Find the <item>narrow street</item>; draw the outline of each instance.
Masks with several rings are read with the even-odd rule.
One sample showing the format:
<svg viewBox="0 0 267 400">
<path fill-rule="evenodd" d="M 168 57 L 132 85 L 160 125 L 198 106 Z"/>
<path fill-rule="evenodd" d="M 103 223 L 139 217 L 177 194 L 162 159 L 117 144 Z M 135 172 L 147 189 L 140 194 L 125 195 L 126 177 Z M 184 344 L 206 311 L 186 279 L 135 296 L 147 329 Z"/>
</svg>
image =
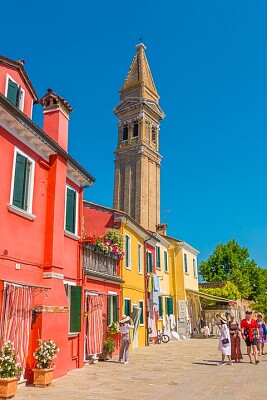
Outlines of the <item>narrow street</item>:
<svg viewBox="0 0 267 400">
<path fill-rule="evenodd" d="M 53 380 L 52 386 L 45 388 L 36 388 L 32 386 L 20 387 L 15 398 L 19 399 L 44 400 L 104 399 L 109 400 L 113 399 L 122 400 L 149 399 L 222 400 L 242 400 L 249 399 L 258 400 L 266 398 L 267 388 L 266 373 L 267 355 L 261 356 L 259 365 L 249 364 L 246 353 L 242 363 L 231 366 L 217 366 L 221 356 L 217 350 L 217 339 L 192 339 L 185 341 L 172 341 L 167 344 L 154 345 L 130 352 L 130 361 L 128 365 L 118 364 L 116 359 L 87 366 L 82 369 L 70 371 L 67 376 Z"/>
</svg>

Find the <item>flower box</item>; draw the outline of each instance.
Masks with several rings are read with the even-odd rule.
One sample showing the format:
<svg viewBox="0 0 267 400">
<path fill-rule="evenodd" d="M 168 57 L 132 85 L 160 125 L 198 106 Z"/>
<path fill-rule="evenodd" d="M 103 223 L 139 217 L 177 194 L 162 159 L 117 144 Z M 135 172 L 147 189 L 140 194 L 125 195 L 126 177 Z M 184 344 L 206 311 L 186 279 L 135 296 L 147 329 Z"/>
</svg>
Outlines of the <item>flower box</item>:
<svg viewBox="0 0 267 400">
<path fill-rule="evenodd" d="M 0 399 L 4 399 L 12 397 L 16 394 L 18 378 L 14 377 L 10 377 L 12 378 L 0 378 Z"/>
<path fill-rule="evenodd" d="M 34 386 L 41 387 L 43 387 L 50 386 L 52 382 L 53 378 L 53 370 L 55 369 L 51 368 L 43 369 L 36 368 L 34 369 L 33 370 L 34 376 L 34 380 L 33 382 Z"/>
</svg>

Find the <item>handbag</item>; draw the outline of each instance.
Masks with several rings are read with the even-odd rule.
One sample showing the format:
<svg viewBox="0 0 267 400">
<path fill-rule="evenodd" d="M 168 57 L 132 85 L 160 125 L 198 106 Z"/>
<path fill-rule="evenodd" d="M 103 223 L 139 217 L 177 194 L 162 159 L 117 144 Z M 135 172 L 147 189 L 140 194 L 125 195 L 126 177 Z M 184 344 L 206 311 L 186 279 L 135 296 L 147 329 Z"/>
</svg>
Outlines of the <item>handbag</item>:
<svg viewBox="0 0 267 400">
<path fill-rule="evenodd" d="M 265 323 L 264 322 L 262 326 L 264 335 L 267 336 L 267 327 Z"/>
<path fill-rule="evenodd" d="M 229 343 L 229 339 L 227 338 L 223 339 L 222 340 L 222 344 L 225 345 Z"/>
</svg>

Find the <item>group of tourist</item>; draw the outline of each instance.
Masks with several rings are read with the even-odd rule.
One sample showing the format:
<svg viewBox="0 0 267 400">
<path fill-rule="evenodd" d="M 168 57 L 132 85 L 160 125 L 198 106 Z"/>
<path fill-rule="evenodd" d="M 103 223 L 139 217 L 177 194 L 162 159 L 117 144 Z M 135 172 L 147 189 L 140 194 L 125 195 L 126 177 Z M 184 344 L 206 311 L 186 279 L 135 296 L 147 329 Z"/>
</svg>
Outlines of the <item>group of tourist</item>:
<svg viewBox="0 0 267 400">
<path fill-rule="evenodd" d="M 224 316 L 216 313 L 216 324 L 220 332 L 219 343 L 218 348 L 222 355 L 222 360 L 219 365 L 225 365 L 225 356 L 228 360 L 227 364 L 232 366 L 232 361 L 236 362 L 241 362 L 242 357 L 241 348 L 241 338 L 245 341 L 247 348 L 247 352 L 250 362 L 252 363 L 258 364 L 259 360 L 258 356 L 264 355 L 264 345 L 267 341 L 267 329 L 261 313 L 257 313 L 257 319 L 252 319 L 252 311 L 246 311 L 246 318 L 243 319 L 240 325 L 236 320 L 234 314 L 230 314 L 229 320 Z"/>
</svg>

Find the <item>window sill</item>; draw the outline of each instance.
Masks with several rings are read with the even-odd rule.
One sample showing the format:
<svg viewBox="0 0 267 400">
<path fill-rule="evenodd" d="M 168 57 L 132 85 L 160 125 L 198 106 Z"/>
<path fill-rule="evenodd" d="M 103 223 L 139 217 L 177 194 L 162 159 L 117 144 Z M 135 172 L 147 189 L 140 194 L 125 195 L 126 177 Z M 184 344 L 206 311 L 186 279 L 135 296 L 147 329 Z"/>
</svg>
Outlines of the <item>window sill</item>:
<svg viewBox="0 0 267 400">
<path fill-rule="evenodd" d="M 78 241 L 80 238 L 79 236 L 75 234 L 68 231 L 64 230 L 64 234 L 65 236 Z"/>
<path fill-rule="evenodd" d="M 165 275 L 166 274 L 169 274 L 169 271 L 164 270 Z"/>
<path fill-rule="evenodd" d="M 155 268 L 159 271 L 161 271 L 161 267 L 157 267 Z"/>
<path fill-rule="evenodd" d="M 144 273 L 139 271 L 139 275 L 144 275 L 142 274 Z"/>
<path fill-rule="evenodd" d="M 129 267 L 125 266 L 125 269 L 130 270 L 131 270 L 131 266 Z"/>
<path fill-rule="evenodd" d="M 20 216 L 32 221 L 36 218 L 36 216 L 30 213 L 15 206 L 10 204 L 8 204 L 7 207 L 9 211 Z"/>
<path fill-rule="evenodd" d="M 189 273 L 187 272 L 185 272 L 185 275 L 189 276 Z"/>
<path fill-rule="evenodd" d="M 75 333 L 68 333 L 68 338 L 74 338 L 78 336 L 79 334 L 79 332 Z"/>
</svg>

